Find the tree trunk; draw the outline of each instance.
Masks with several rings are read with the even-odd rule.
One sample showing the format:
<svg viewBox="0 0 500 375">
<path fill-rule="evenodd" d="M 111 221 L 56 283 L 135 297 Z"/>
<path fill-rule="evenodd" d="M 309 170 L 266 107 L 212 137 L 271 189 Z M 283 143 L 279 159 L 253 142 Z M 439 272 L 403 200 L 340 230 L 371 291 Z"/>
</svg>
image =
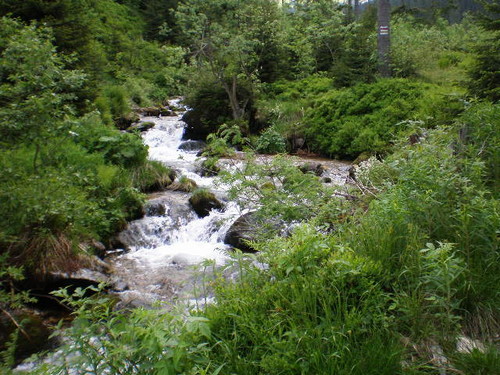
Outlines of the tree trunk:
<svg viewBox="0 0 500 375">
<path fill-rule="evenodd" d="M 355 19 L 359 19 L 360 13 L 359 0 L 354 0 L 354 15 Z"/>
<path fill-rule="evenodd" d="M 378 0 L 378 64 L 379 72 L 382 77 L 391 77 L 390 60 L 390 13 L 391 9 L 389 0 Z"/>
<path fill-rule="evenodd" d="M 232 111 L 233 119 L 236 120 L 240 119 L 244 116 L 245 108 L 240 106 L 237 94 L 237 78 L 233 76 L 232 80 L 232 84 L 230 85 L 224 82 L 224 88 L 229 98 L 230 104 Z"/>
</svg>

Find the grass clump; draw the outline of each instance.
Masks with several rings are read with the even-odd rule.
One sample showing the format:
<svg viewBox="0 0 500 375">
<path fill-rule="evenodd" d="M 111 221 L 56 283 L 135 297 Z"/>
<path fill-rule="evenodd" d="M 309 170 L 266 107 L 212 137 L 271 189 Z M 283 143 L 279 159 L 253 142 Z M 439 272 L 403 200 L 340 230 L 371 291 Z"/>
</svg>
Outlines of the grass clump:
<svg viewBox="0 0 500 375">
<path fill-rule="evenodd" d="M 195 191 L 198 187 L 197 183 L 193 180 L 185 176 L 181 176 L 178 180 L 178 181 L 173 182 L 168 188 L 170 190 L 187 192 L 191 192 Z"/>
<path fill-rule="evenodd" d="M 145 164 L 134 169 L 131 173 L 133 185 L 142 192 L 147 193 L 164 190 L 165 189 L 172 184 L 176 176 L 175 171 L 158 161 L 152 161 L 148 160 Z"/>
<path fill-rule="evenodd" d="M 224 373 L 283 374 L 312 373 L 358 374 L 393 374 L 400 371 L 400 357 L 397 343 L 390 335 L 391 320 L 386 309 L 389 304 L 389 296 L 384 292 L 381 282 L 382 270 L 376 263 L 365 257 L 356 256 L 351 250 L 339 248 L 333 237 L 320 236 L 312 226 L 304 226 L 296 229 L 289 239 L 277 239 L 261 244 L 260 249 L 264 251 L 261 260 L 270 267 L 262 272 L 253 263 L 238 259 L 238 265 L 242 270 L 237 283 L 223 283 L 218 285 L 218 304 L 208 308 L 206 314 L 212 323 L 212 330 L 221 344 L 215 347 L 212 354 L 218 363 L 226 363 Z"/>
</svg>

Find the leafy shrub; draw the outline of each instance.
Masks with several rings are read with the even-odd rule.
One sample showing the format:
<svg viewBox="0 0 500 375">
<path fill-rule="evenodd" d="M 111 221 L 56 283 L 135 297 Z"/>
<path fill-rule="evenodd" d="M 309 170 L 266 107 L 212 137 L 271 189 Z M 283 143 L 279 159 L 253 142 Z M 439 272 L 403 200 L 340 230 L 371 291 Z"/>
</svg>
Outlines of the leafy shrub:
<svg viewBox="0 0 500 375">
<path fill-rule="evenodd" d="M 210 349 L 205 343 L 212 337 L 208 320 L 204 317 L 193 315 L 186 316 L 180 312 L 166 312 L 162 309 L 139 309 L 117 311 L 113 307 L 115 302 L 103 294 L 103 285 L 98 288 L 93 287 L 86 290 L 78 288 L 72 293 L 65 289 L 55 292 L 65 305 L 75 311 L 76 318 L 71 328 L 64 332 L 70 338 L 71 344 L 63 345 L 64 357 L 54 358 L 53 362 L 40 365 L 32 374 L 55 374 L 69 367 L 78 372 L 84 372 L 91 368 L 98 373 L 128 374 L 132 373 L 149 374 L 172 374 L 176 373 L 203 374 L 204 369 L 208 366 L 207 355 Z M 84 298 L 89 291 L 97 294 L 93 297 Z"/>
<path fill-rule="evenodd" d="M 203 161 L 201 165 L 201 175 L 204 176 L 215 176 L 219 173 L 221 169 L 218 165 L 219 159 L 218 157 L 210 157 L 203 160 Z"/>
<path fill-rule="evenodd" d="M 461 63 L 471 51 L 475 40 L 483 33 L 467 16 L 461 23 L 450 24 L 445 19 L 437 19 L 435 23 L 430 25 L 411 16 L 396 16 L 391 23 L 391 56 L 393 73 L 398 77 L 420 76 L 431 82 L 455 85 L 464 78 L 464 70 Z"/>
<path fill-rule="evenodd" d="M 315 150 L 330 156 L 354 158 L 364 151 L 381 152 L 386 150 L 389 142 L 405 129 L 397 125 L 413 117 L 419 108 L 419 102 L 428 86 L 399 79 L 394 80 L 382 80 L 371 85 L 363 84 L 339 92 L 333 91 L 327 93 L 317 100 L 312 108 L 308 109 L 304 122 L 306 124 L 305 131 L 309 145 Z"/>
<path fill-rule="evenodd" d="M 496 375 L 500 374 L 500 353 L 497 347 L 492 345 L 483 350 L 476 348 L 467 353 L 459 353 L 454 355 L 453 365 L 459 370 L 465 373 L 471 373 L 479 375 Z"/>
<path fill-rule="evenodd" d="M 232 119 L 231 111 L 229 106 L 226 92 L 216 84 L 205 77 L 197 79 L 195 87 L 191 89 L 185 99 L 185 104 L 191 108 L 184 116 L 183 119 L 187 124 L 185 132 L 185 138 L 190 139 L 198 139 L 205 140 L 208 134 L 216 132 L 219 125 Z"/>
<path fill-rule="evenodd" d="M 455 243 L 454 255 L 448 259 L 452 262 L 440 274 L 452 277 L 458 264 L 463 263 L 464 270 L 449 295 L 454 296 L 453 301 L 443 304 L 456 307 L 444 315 L 453 321 L 453 315 L 467 316 L 481 313 L 486 323 L 477 329 L 488 331 L 497 315 L 492 312 L 499 302 L 497 292 L 492 292 L 500 282 L 498 266 L 499 256 L 496 229 L 499 224 L 498 203 L 484 184 L 485 169 L 476 147 L 480 147 L 475 138 L 479 133 L 470 132 L 471 138 L 460 139 L 458 130 L 462 128 L 462 119 L 474 120 L 470 123 L 488 118 L 494 112 L 491 105 L 472 108 L 463 115 L 451 129 L 440 129 L 429 131 L 428 138 L 417 146 L 406 145 L 374 170 L 378 174 L 385 168 L 384 175 L 391 177 L 381 184 L 372 179 L 376 186 L 384 192 L 371 205 L 368 214 L 364 216 L 355 232 L 349 231 L 346 238 L 353 248 L 381 262 L 388 271 L 388 275 L 406 275 L 397 281 L 406 287 L 408 295 L 415 293 L 412 298 L 425 298 L 414 285 L 415 281 L 422 283 L 422 255 L 418 253 L 428 241 Z M 417 315 L 425 312 L 425 303 L 414 301 L 414 308 L 421 309 Z M 495 138 L 485 139 L 484 148 L 488 150 L 490 141 L 496 142 Z M 405 278 L 411 275 L 417 279 L 408 284 L 411 279 Z M 477 151 L 461 153 L 463 148 Z M 424 328 L 439 330 L 443 329 L 435 326 Z M 425 330 L 421 326 L 413 332 Z M 414 322 L 426 320 L 419 318 Z M 485 155 L 493 155 L 486 151 Z"/>
<path fill-rule="evenodd" d="M 354 255 L 351 251 L 337 248 L 333 238 L 321 236 L 310 226 L 297 227 L 289 239 L 278 238 L 261 245 L 263 252 L 259 260 L 270 267 L 261 271 L 250 261 L 236 259 L 237 267 L 241 269 L 239 282 L 221 283 L 217 288 L 218 304 L 208 307 L 206 315 L 212 322 L 212 330 L 224 344 L 213 348 L 212 355 L 216 363 L 226 363 L 225 372 L 234 373 L 296 374 L 301 373 L 367 374 L 396 373 L 400 367 L 397 346 L 386 330 L 391 323 L 383 310 L 388 301 L 378 282 L 380 275 L 380 268 L 368 259 Z"/>
<path fill-rule="evenodd" d="M 223 181 L 231 186 L 229 190 L 229 196 L 237 201 L 243 208 L 254 207 L 259 207 L 259 215 L 263 220 L 270 219 L 274 221 L 283 220 L 287 222 L 307 220 L 315 215 L 320 208 L 330 197 L 330 192 L 314 174 L 304 173 L 285 155 L 278 155 L 268 163 L 258 165 L 250 154 L 244 168 L 223 175 Z"/>
<path fill-rule="evenodd" d="M 94 112 L 79 121 L 74 129 L 76 141 L 84 147 L 91 153 L 98 152 L 104 155 L 105 160 L 114 164 L 129 167 L 139 166 L 145 163 L 147 156 L 147 147 L 142 143 L 142 139 L 138 135 L 130 133 L 123 133 L 111 127 L 103 126 Z"/>
<path fill-rule="evenodd" d="M 280 134 L 272 126 L 263 132 L 258 139 L 256 143 L 256 148 L 257 152 L 262 153 L 274 154 L 277 153 L 282 153 L 286 152 L 286 142 Z"/>
<path fill-rule="evenodd" d="M 101 108 L 99 108 L 104 115 L 108 113 L 110 114 L 113 120 L 118 120 L 117 119 L 126 115 L 131 111 L 130 105 L 128 101 L 128 96 L 124 88 L 120 86 L 108 86 L 103 89 L 102 95 L 98 99 L 98 103 Z"/>
</svg>

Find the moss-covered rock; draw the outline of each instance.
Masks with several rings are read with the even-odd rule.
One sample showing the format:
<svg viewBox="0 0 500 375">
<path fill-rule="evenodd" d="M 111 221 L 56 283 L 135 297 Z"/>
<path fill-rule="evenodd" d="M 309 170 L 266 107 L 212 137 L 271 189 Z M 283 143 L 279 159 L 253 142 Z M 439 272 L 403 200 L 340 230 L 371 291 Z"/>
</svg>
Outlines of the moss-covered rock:
<svg viewBox="0 0 500 375">
<path fill-rule="evenodd" d="M 196 189 L 193 193 L 189 199 L 190 204 L 199 217 L 203 217 L 208 216 L 211 210 L 215 209 L 219 210 L 223 208 L 222 203 L 217 199 L 213 193 L 205 189 Z"/>
</svg>

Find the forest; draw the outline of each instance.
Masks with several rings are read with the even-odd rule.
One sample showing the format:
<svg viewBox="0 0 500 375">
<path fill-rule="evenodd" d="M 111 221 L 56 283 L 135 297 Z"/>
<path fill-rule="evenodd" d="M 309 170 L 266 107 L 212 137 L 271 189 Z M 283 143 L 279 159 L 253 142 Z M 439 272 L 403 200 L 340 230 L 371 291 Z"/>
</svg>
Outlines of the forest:
<svg viewBox="0 0 500 375">
<path fill-rule="evenodd" d="M 423 374 L 500 375 L 500 200 L 500 2 L 496 0 L 380 0 L 368 1 L 302 0 L 0 0 L 0 289 L 0 374 L 153 374 L 166 375 Z M 227 251 L 228 263 L 220 267 L 208 258 L 198 267 L 210 274 L 202 284 L 214 302 L 188 308 L 182 305 L 123 307 L 109 284 L 62 285 L 57 276 L 95 267 L 122 245 L 116 239 L 131 223 L 148 215 L 148 201 L 167 190 L 189 194 L 189 202 L 206 199 L 219 204 L 213 193 L 180 172 L 176 166 L 151 157 L 152 147 L 144 144 L 144 127 L 159 127 L 142 119 L 164 119 L 181 113 L 186 126 L 183 137 L 204 144 L 196 159 L 205 175 L 228 187 L 224 197 L 252 213 L 253 235 Z M 340 161 L 349 167 L 347 183 L 339 189 L 320 176 L 322 171 L 300 160 Z M 37 323 L 48 300 L 65 307 L 67 312 Z M 241 168 L 223 168 L 235 159 L 243 162 Z M 22 361 L 30 362 L 29 370 L 23 370 Z"/>
</svg>

